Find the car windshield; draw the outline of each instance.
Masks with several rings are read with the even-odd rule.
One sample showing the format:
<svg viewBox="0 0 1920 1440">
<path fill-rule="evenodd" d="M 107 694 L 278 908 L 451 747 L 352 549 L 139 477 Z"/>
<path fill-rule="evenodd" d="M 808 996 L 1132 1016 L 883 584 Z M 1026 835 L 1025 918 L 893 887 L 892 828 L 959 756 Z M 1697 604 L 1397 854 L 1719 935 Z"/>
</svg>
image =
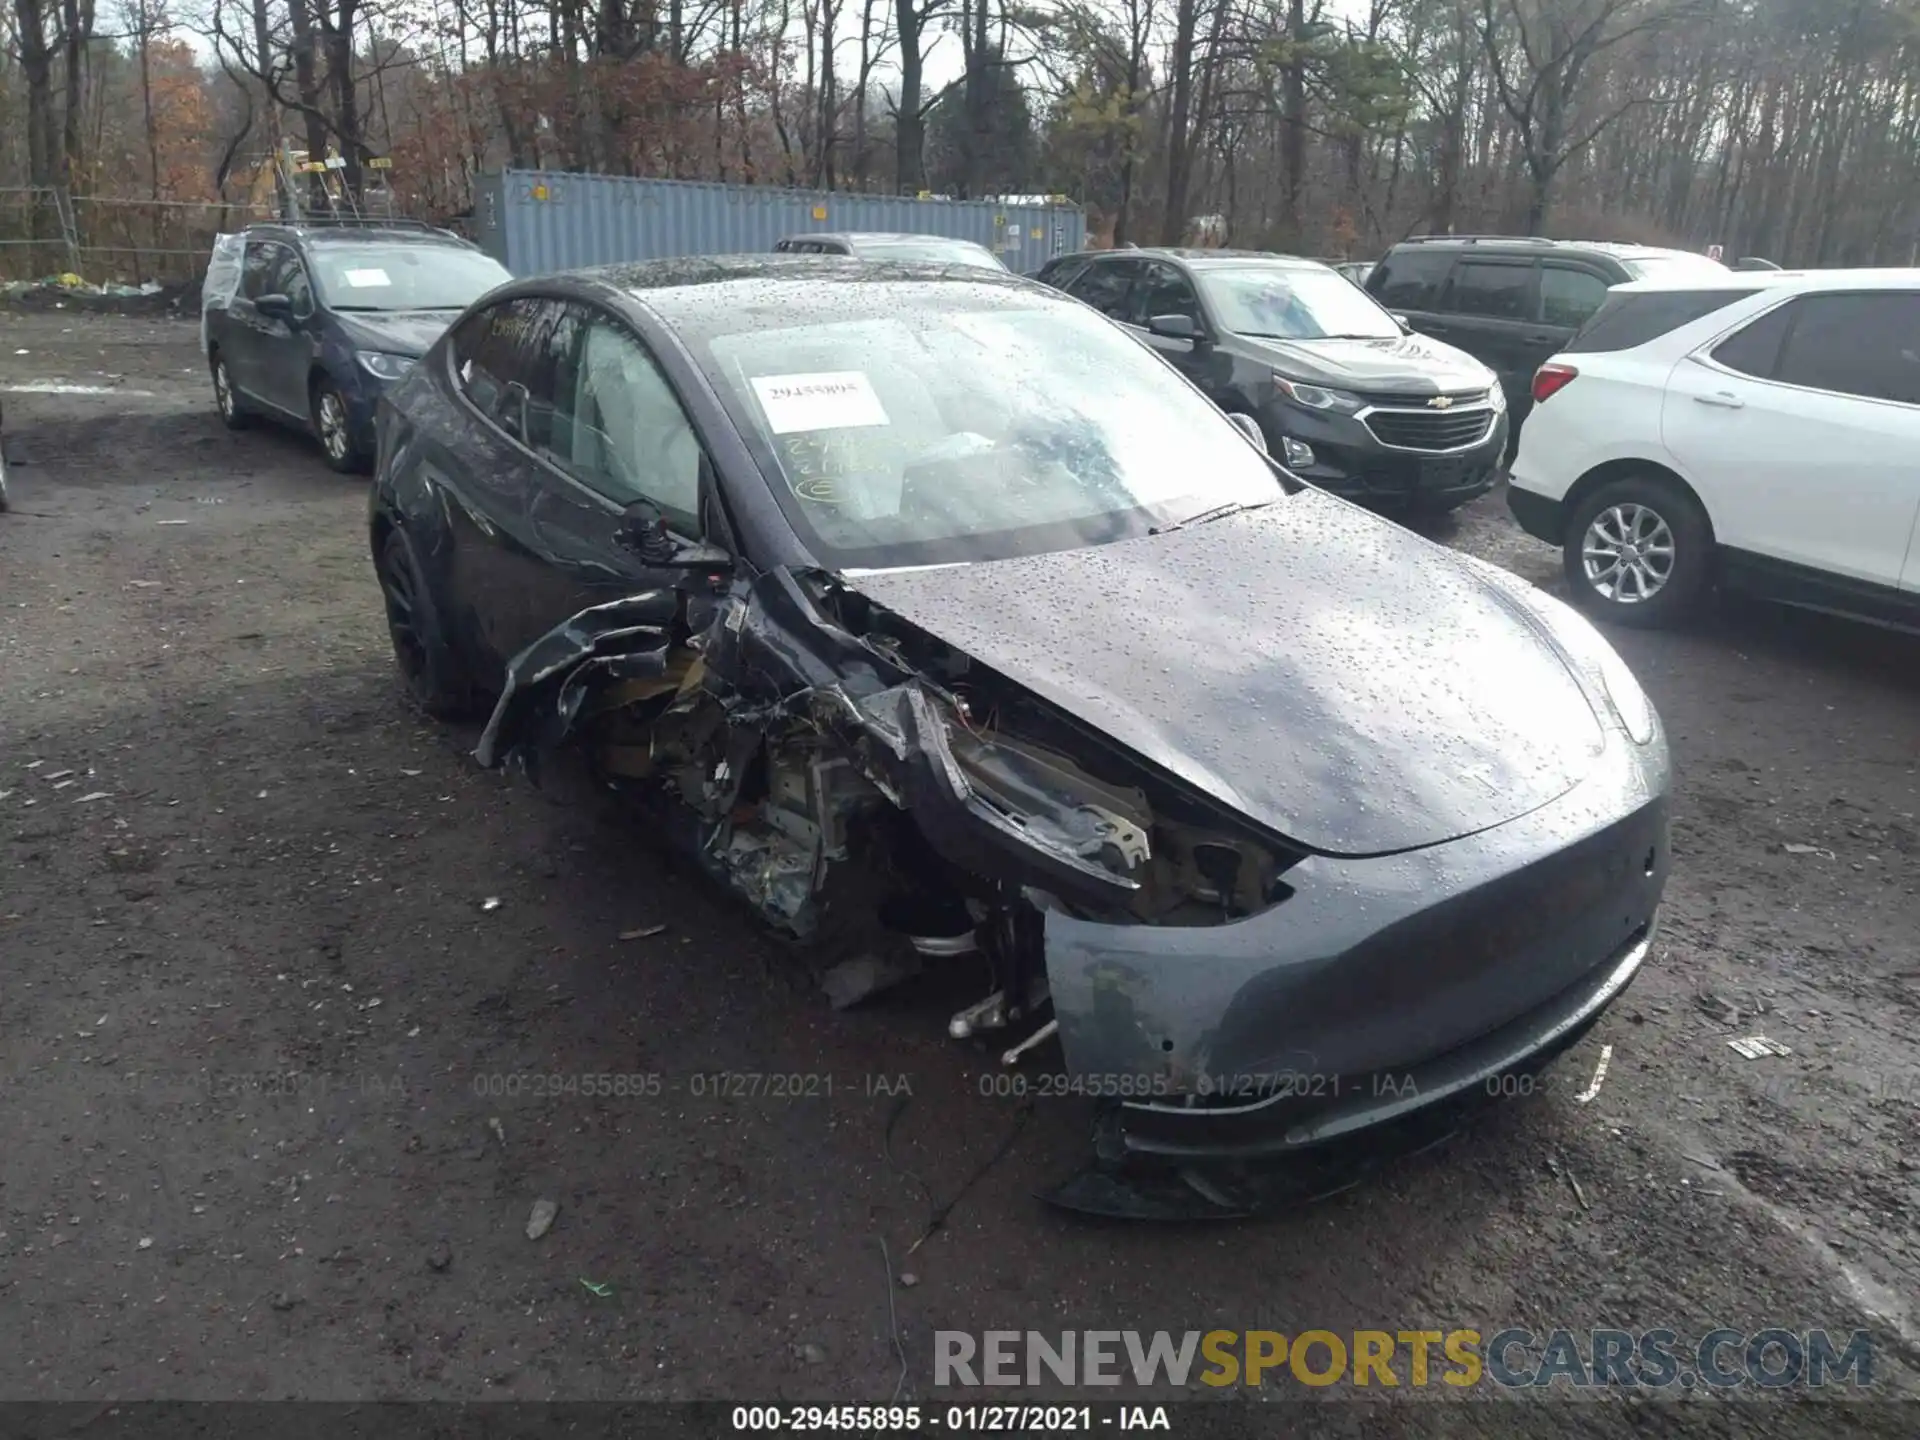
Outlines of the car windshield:
<svg viewBox="0 0 1920 1440">
<path fill-rule="evenodd" d="M 1000 260 L 984 247 L 972 242 L 931 238 L 894 240 L 864 240 L 855 242 L 860 258 L 906 262 L 970 265 L 996 270 L 1007 269 Z"/>
<path fill-rule="evenodd" d="M 711 334 L 695 348 L 770 480 L 783 511 L 822 562 L 841 568 L 879 568 L 983 560 L 1105 543 L 1284 497 L 1275 469 L 1222 414 L 1144 345 L 1089 309 L 996 287 L 886 282 L 819 291 L 805 303 L 840 313 L 807 324 L 779 323 L 803 305 L 742 308 L 728 333 Z"/>
<path fill-rule="evenodd" d="M 1391 316 L 1348 279 L 1330 270 L 1272 266 L 1223 267 L 1206 266 L 1195 268 L 1200 291 L 1222 327 L 1229 332 L 1259 337 L 1309 340 L 1335 338 L 1399 338 L 1402 332 Z"/>
<path fill-rule="evenodd" d="M 1725 265 L 1706 256 L 1683 252 L 1639 255 L 1623 258 L 1621 263 L 1634 278 L 1680 278 L 1690 275 L 1710 276 L 1723 278 L 1730 273 Z"/>
<path fill-rule="evenodd" d="M 483 294 L 513 277 L 502 265 L 484 253 L 462 247 L 405 243 L 392 245 L 358 244 L 317 244 L 311 249 L 320 296 L 330 309 L 342 311 L 462 310 Z"/>
</svg>

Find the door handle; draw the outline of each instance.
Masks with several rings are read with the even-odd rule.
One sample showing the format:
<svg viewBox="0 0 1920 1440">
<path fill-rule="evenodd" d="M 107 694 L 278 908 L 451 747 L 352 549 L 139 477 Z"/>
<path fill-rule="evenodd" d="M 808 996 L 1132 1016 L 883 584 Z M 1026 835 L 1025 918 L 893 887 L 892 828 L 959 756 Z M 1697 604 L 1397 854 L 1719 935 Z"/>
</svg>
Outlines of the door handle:
<svg viewBox="0 0 1920 1440">
<path fill-rule="evenodd" d="M 1745 402 L 1730 392 L 1717 392 L 1710 394 L 1697 394 L 1693 397 L 1697 403 L 1717 408 L 1742 409 Z"/>
<path fill-rule="evenodd" d="M 1539 332 L 1526 335 L 1523 342 L 1536 345 L 1554 343 L 1558 337 L 1551 333 Z"/>
</svg>

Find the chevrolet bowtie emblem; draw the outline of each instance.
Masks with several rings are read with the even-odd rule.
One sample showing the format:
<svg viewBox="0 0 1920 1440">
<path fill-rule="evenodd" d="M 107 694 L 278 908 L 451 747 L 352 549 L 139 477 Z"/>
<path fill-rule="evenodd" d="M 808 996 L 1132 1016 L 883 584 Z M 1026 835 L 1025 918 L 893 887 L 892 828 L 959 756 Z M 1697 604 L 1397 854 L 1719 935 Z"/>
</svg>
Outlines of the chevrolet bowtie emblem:
<svg viewBox="0 0 1920 1440">
<path fill-rule="evenodd" d="M 1449 409 L 1454 403 L 1452 396 L 1439 395 L 1429 399 L 1427 405 L 1432 408 L 1441 409 Z"/>
</svg>

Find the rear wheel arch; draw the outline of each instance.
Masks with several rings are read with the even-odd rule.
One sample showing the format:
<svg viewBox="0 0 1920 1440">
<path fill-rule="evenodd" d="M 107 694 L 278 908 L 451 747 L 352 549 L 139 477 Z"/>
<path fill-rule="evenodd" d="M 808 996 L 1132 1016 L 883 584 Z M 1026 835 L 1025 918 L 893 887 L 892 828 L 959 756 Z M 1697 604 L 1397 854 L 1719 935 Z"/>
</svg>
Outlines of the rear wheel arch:
<svg viewBox="0 0 1920 1440">
<path fill-rule="evenodd" d="M 1711 512 L 1697 491 L 1678 472 L 1658 462 L 1636 459 L 1621 459 L 1603 463 L 1584 473 L 1562 498 L 1561 513 L 1564 525 L 1571 526 L 1575 515 L 1590 495 L 1602 487 L 1618 481 L 1637 478 L 1659 482 L 1672 487 L 1697 510 L 1706 521 L 1709 540 L 1716 540 Z M 1571 543 L 1576 537 L 1563 533 L 1562 542 Z"/>
</svg>

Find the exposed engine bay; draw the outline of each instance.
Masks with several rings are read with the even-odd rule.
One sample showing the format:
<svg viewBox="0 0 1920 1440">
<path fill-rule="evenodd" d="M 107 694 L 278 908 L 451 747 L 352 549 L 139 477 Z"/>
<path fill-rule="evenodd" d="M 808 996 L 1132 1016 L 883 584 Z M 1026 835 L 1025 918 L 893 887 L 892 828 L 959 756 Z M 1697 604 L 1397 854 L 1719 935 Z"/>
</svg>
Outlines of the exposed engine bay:
<svg viewBox="0 0 1920 1440">
<path fill-rule="evenodd" d="M 866 978 L 835 1001 L 851 1002 L 933 963 L 981 966 L 985 996 L 950 1020 L 954 1037 L 1026 1023 L 1006 1063 L 1052 1034 L 1040 917 L 1047 910 L 1108 924 L 1196 927 L 1224 924 L 1266 910 L 1290 894 L 1283 875 L 1303 853 L 863 596 L 845 580 L 817 572 L 774 571 L 697 602 L 670 591 L 649 592 L 580 613 L 518 657 L 477 753 L 483 763 L 536 765 L 542 749 L 578 744 L 600 775 L 779 931 L 813 946 L 824 969 L 849 963 Z"/>
</svg>

